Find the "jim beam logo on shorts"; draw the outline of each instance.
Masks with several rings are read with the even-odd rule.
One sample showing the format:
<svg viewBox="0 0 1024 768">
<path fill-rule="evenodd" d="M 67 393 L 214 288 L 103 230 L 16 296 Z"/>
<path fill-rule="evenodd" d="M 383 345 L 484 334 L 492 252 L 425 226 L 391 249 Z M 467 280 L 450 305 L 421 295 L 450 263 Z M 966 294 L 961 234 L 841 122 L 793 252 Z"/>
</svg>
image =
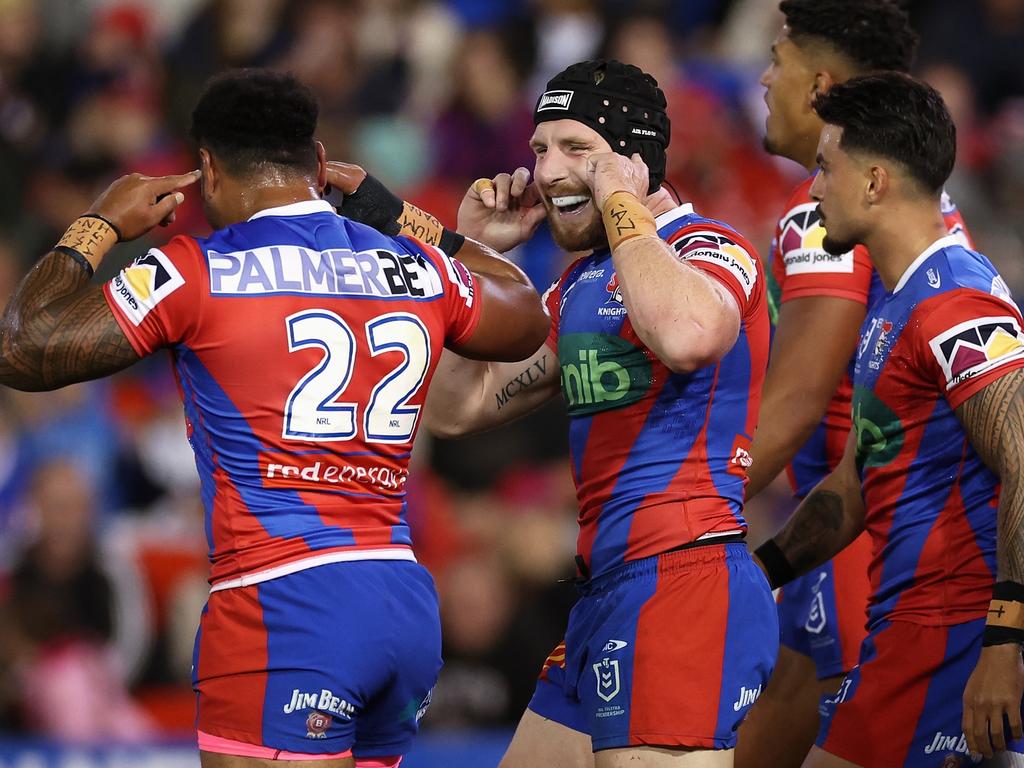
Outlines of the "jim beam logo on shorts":
<svg viewBox="0 0 1024 768">
<path fill-rule="evenodd" d="M 1011 362 L 1024 358 L 1024 335 L 1017 320 L 1013 316 L 977 317 L 958 324 L 931 339 L 929 345 L 944 374 L 947 391 L 969 379 Z"/>
<path fill-rule="evenodd" d="M 762 692 L 762 683 L 755 688 L 749 688 L 741 685 L 737 700 L 733 704 L 733 711 L 738 712 L 753 705 L 760 696 Z"/>
<path fill-rule="evenodd" d="M 619 660 L 610 660 L 607 656 L 599 662 L 592 665 L 597 681 L 597 695 L 606 702 L 610 702 L 620 691 L 620 683 Z"/>
<path fill-rule="evenodd" d="M 923 748 L 924 753 L 929 755 L 947 753 L 945 759 L 942 764 L 943 768 L 957 768 L 970 762 L 980 762 L 971 757 L 965 735 L 962 732 L 948 735 L 941 731 L 937 731 L 928 745 Z M 959 756 L 961 755 L 967 756 L 966 759 Z"/>
<path fill-rule="evenodd" d="M 161 301 L 185 283 L 184 279 L 168 257 L 162 251 L 154 248 L 120 272 L 113 280 L 110 287 L 112 297 L 117 305 L 135 326 L 139 326 L 151 310 Z"/>
<path fill-rule="evenodd" d="M 307 718 L 307 737 L 312 738 L 322 738 L 332 723 L 332 717 L 324 713 L 329 713 L 346 721 L 351 720 L 356 711 L 355 705 L 337 696 L 330 689 L 322 689 L 317 692 L 304 692 L 295 687 L 292 692 L 290 701 L 283 708 L 283 712 L 287 714 L 298 711 L 310 709 L 314 710 Z"/>
<path fill-rule="evenodd" d="M 313 711 L 307 718 L 306 722 L 307 734 L 307 738 L 313 738 L 322 739 L 326 738 L 326 733 L 333 721 L 332 717 L 317 711 Z"/>
<path fill-rule="evenodd" d="M 540 98 L 535 112 L 558 110 L 563 111 L 568 111 L 572 99 L 574 95 L 574 91 L 568 90 L 552 90 L 544 93 Z"/>
</svg>

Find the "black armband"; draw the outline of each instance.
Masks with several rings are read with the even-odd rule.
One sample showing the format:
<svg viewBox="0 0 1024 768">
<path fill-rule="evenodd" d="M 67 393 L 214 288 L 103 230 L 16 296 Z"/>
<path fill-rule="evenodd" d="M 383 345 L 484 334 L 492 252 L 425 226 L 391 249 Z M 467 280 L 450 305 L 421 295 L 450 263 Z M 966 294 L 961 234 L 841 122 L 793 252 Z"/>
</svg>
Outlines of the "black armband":
<svg viewBox="0 0 1024 768">
<path fill-rule="evenodd" d="M 444 227 L 438 245 L 443 252 L 449 256 L 453 256 L 461 249 L 465 242 L 465 237 L 457 232 Z"/>
<path fill-rule="evenodd" d="M 784 585 L 796 578 L 796 573 L 779 546 L 774 539 L 769 539 L 753 552 L 763 564 L 771 588 L 775 589 Z"/>
<path fill-rule="evenodd" d="M 85 256 L 73 248 L 62 245 L 58 245 L 53 248 L 53 251 L 61 253 L 68 256 L 78 263 L 88 274 L 90 278 L 94 275 L 94 268 Z"/>
<path fill-rule="evenodd" d="M 1011 581 L 1002 581 L 996 583 L 993 589 L 993 598 L 990 603 L 981 645 L 986 646 L 1014 643 L 1024 644 L 1024 585 Z"/>
<path fill-rule="evenodd" d="M 374 177 L 368 174 L 355 192 L 345 195 L 340 206 L 336 210 L 341 215 L 371 227 L 388 236 L 397 236 L 400 231 L 400 221 L 405 203 Z"/>
</svg>

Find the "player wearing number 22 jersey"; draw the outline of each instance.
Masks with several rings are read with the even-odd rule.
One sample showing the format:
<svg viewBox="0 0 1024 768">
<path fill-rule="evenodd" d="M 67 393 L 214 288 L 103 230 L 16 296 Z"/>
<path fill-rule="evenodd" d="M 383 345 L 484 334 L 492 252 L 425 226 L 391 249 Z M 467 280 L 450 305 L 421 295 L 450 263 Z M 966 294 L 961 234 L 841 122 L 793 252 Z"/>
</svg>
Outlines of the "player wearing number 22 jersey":
<svg viewBox="0 0 1024 768">
<path fill-rule="evenodd" d="M 180 237 L 138 259 L 105 286 L 108 303 L 139 356 L 169 347 L 200 475 L 212 569 L 212 591 L 197 638 L 194 670 L 201 748 L 218 752 L 222 740 L 260 746 L 298 754 L 346 754 L 355 742 L 356 757 L 404 754 L 441 665 L 436 595 L 430 577 L 415 561 L 404 511 L 409 454 L 429 380 L 445 343 L 457 344 L 472 334 L 481 313 L 474 278 L 457 260 L 409 238 L 391 238 L 339 216 L 326 201 L 312 200 L 267 210 L 203 239 Z"/>
</svg>

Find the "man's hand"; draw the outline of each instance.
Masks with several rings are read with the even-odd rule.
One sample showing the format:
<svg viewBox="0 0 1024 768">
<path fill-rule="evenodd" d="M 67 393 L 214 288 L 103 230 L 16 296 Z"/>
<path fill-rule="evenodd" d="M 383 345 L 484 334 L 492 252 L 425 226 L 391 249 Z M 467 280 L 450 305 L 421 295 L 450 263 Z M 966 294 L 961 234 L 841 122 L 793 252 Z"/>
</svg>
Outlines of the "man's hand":
<svg viewBox="0 0 1024 768">
<path fill-rule="evenodd" d="M 339 191 L 344 195 L 351 195 L 358 189 L 367 176 L 367 172 L 361 166 L 335 161 L 327 161 L 326 178 L 330 189 Z"/>
<path fill-rule="evenodd" d="M 173 222 L 176 208 L 184 201 L 184 195 L 180 190 L 196 182 L 201 176 L 201 172 L 196 170 L 185 174 L 157 177 L 150 177 L 135 173 L 122 177 L 111 184 L 91 206 L 87 213 L 99 215 L 116 227 L 122 241 L 130 241 L 144 234 L 158 224 L 165 225 Z"/>
<path fill-rule="evenodd" d="M 618 191 L 624 191 L 633 194 L 642 202 L 647 198 L 649 185 L 649 170 L 639 154 L 635 153 L 629 158 L 614 152 L 603 152 L 589 155 L 587 165 L 587 182 L 591 189 L 595 206 L 598 211 L 602 211 L 609 196 Z"/>
<path fill-rule="evenodd" d="M 1024 691 L 1024 664 L 1019 644 L 1009 643 L 983 647 L 979 660 L 969 679 L 963 695 L 963 729 L 970 752 L 983 754 L 987 758 L 993 757 L 995 751 L 1005 751 L 1008 738 L 1022 738 L 1021 702 Z M 1004 715 L 1010 724 L 1010 733 L 1004 733 Z"/>
<path fill-rule="evenodd" d="M 501 172 L 491 180 L 483 179 L 477 180 L 468 190 L 460 206 L 458 214 L 458 232 L 485 244 L 499 252 L 504 253 L 526 241 L 532 236 L 547 213 L 536 186 L 530 183 L 530 171 L 521 166 L 511 174 Z"/>
</svg>

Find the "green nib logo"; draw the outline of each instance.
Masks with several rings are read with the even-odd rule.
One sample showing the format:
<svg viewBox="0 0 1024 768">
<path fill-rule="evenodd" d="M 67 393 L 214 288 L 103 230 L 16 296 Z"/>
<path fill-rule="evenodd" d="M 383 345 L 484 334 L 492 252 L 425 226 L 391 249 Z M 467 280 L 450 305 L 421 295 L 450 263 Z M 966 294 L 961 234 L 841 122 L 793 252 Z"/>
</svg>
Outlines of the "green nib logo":
<svg viewBox="0 0 1024 768">
<path fill-rule="evenodd" d="M 642 350 L 618 336 L 579 333 L 563 335 L 559 340 L 558 351 L 561 368 L 562 388 L 570 416 L 582 416 L 631 404 L 641 399 L 652 383 L 651 363 Z"/>
<path fill-rule="evenodd" d="M 904 430 L 902 424 L 894 412 L 868 389 L 859 386 L 854 388 L 853 403 L 853 423 L 857 439 L 857 466 L 862 471 L 869 467 L 883 466 L 891 462 L 900 452 L 904 443 Z"/>
</svg>

